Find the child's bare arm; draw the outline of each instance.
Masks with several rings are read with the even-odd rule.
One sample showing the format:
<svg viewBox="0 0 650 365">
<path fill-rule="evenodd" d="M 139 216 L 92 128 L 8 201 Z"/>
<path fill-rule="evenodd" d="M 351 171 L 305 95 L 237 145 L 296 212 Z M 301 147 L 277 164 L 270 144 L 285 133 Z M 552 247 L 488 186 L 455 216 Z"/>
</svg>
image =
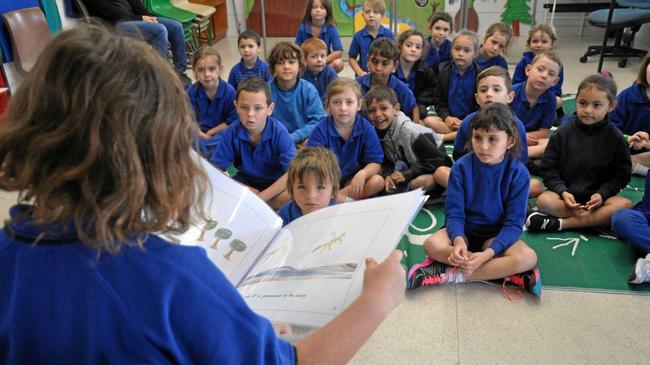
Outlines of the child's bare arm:
<svg viewBox="0 0 650 365">
<path fill-rule="evenodd" d="M 342 56 L 342 51 L 338 50 L 340 51 L 334 51 L 329 54 L 326 58 L 326 63 L 329 64 L 335 60 L 341 58 Z"/>
<path fill-rule="evenodd" d="M 363 71 L 360 66 L 358 62 L 355 58 L 349 58 L 349 64 L 357 76 L 364 76 L 368 73 L 364 71 Z"/>
<path fill-rule="evenodd" d="M 286 183 L 288 176 L 286 172 L 271 185 L 264 190 L 259 193 L 258 195 L 263 201 L 267 202 L 274 198 L 285 190 L 286 190 Z"/>
<path fill-rule="evenodd" d="M 531 136 L 536 138 L 537 139 L 549 138 L 548 137 L 549 129 L 547 128 L 539 128 L 541 129 L 525 133 L 528 135 L 526 136 Z"/>
<path fill-rule="evenodd" d="M 403 254 L 399 251 L 394 251 L 389 257 L 380 264 L 370 258 L 366 259 L 366 271 L 364 275 L 364 286 L 362 294 L 344 311 L 322 328 L 305 338 L 295 343 L 298 363 L 302 364 L 321 363 L 327 363 L 340 364 L 347 363 L 388 315 L 403 299 L 405 288 L 405 269 L 399 264 Z"/>
<path fill-rule="evenodd" d="M 357 172 L 354 176 L 350 182 L 350 196 L 355 199 L 360 198 L 362 195 L 366 181 L 372 176 L 377 175 L 381 172 L 381 165 L 377 163 L 369 163 L 362 169 Z"/>
<path fill-rule="evenodd" d="M 220 123 L 206 132 L 204 133 L 208 135 L 209 136 L 213 136 L 228 127 L 228 126 L 225 122 L 221 122 L 223 123 Z"/>
</svg>

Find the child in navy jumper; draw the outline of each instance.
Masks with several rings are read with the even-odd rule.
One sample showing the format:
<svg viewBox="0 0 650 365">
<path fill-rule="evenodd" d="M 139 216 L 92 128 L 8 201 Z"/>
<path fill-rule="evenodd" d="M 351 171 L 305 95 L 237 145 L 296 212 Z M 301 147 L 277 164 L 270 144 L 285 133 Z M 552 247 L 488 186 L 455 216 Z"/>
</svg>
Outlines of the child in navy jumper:
<svg viewBox="0 0 650 365">
<path fill-rule="evenodd" d="M 391 30 L 382 26 L 381 21 L 386 12 L 386 7 L 383 0 L 366 0 L 363 5 L 362 16 L 365 23 L 365 27 L 354 34 L 349 50 L 349 63 L 356 76 L 365 76 L 368 72 L 367 63 L 369 55 L 368 52 L 373 41 L 380 38 L 394 39 L 394 35 Z"/>
<path fill-rule="evenodd" d="M 548 143 L 548 134 L 556 116 L 556 97 L 551 89 L 558 81 L 562 68 L 562 64 L 557 54 L 551 51 L 544 51 L 537 54 L 530 64 L 526 66 L 527 81 L 514 86 L 515 97 L 510 106 L 517 116 L 524 122 L 527 134 L 528 154 L 529 158 L 541 158 Z"/>
<path fill-rule="evenodd" d="M 402 109 L 410 117 L 419 124 L 420 118 L 420 111 L 413 93 L 407 84 L 399 80 L 393 73 L 397 68 L 399 62 L 400 54 L 396 41 L 386 38 L 382 38 L 374 41 L 370 47 L 368 58 L 368 66 L 370 73 L 356 79 L 360 86 L 362 95 L 365 95 L 372 86 L 387 86 L 394 90 Z"/>
<path fill-rule="evenodd" d="M 631 166 L 629 150 L 621 132 L 609 122 L 608 113 L 615 108 L 616 85 L 611 78 L 598 75 L 588 76 L 579 86 L 576 98 L 576 118 L 565 123 L 551 136 L 541 162 L 541 170 L 544 182 L 548 189 L 537 198 L 538 211 L 529 215 L 526 222 L 529 231 L 559 231 L 565 229 L 610 225 L 612 213 L 622 208 L 632 208 L 630 200 L 616 195 L 629 182 Z"/>
<path fill-rule="evenodd" d="M 343 70 L 344 66 L 343 60 L 341 59 L 343 48 L 338 30 L 337 31 L 331 0 L 308 0 L 305 9 L 304 15 L 295 38 L 295 42 L 298 46 L 302 46 L 304 41 L 313 38 L 322 39 L 326 45 L 326 57 L 325 61 L 327 65 L 332 67 L 337 73 Z"/>
<path fill-rule="evenodd" d="M 301 76 L 301 78 L 312 83 L 317 90 L 321 101 L 324 102 L 326 95 L 326 91 L 329 84 L 337 78 L 337 73 L 331 66 L 326 63 L 326 44 L 320 38 L 310 38 L 303 42 L 301 48 L 305 61 L 305 69 Z"/>
<path fill-rule="evenodd" d="M 273 116 L 283 123 L 288 130 L 294 144 L 305 145 L 307 139 L 318 123 L 326 117 L 325 110 L 315 87 L 309 82 L 300 78 L 300 74 L 304 69 L 303 57 L 300 48 L 290 42 L 282 41 L 275 45 L 269 54 L 269 62 L 274 78 L 270 83 L 275 107 L 273 111 Z"/>
<path fill-rule="evenodd" d="M 642 146 L 647 146 L 647 142 L 650 138 L 650 54 L 650 52 L 642 61 L 637 78 L 633 84 L 621 92 L 617 97 L 617 103 L 616 107 L 610 116 L 612 124 L 616 126 L 624 133 L 630 136 L 628 140 L 633 153 L 632 158 L 633 167 L 632 174 L 647 175 L 650 164 L 650 153 L 647 147 Z"/>
<path fill-rule="evenodd" d="M 541 283 L 539 272 L 535 266 L 537 259 L 535 252 L 520 239 L 528 202 L 529 175 L 525 166 L 516 157 L 520 148 L 519 134 L 515 125 L 513 114 L 505 104 L 494 103 L 479 111 L 471 124 L 472 137 L 471 141 L 472 151 L 457 161 L 452 167 L 445 205 L 445 226 L 426 240 L 423 246 L 428 258 L 422 263 L 413 266 L 409 272 L 408 280 L 411 288 L 429 285 L 461 282 L 467 280 L 490 280 L 503 278 L 536 295 L 541 295 Z"/>
<path fill-rule="evenodd" d="M 384 180 L 380 174 L 384 156 L 381 144 L 373 127 L 368 121 L 358 113 L 363 104 L 363 100 L 358 85 L 354 80 L 346 78 L 339 78 L 332 83 L 328 89 L 326 102 L 330 115 L 318 125 L 309 138 L 308 146 L 324 147 L 330 149 L 338 158 L 342 176 L 340 182 L 341 189 L 338 194 L 337 201 L 344 201 L 347 196 L 356 199 L 366 198 L 374 195 L 384 189 Z"/>
<path fill-rule="evenodd" d="M 307 147 L 300 150 L 292 162 L 288 171 L 287 190 L 291 196 L 292 200 L 281 208 L 278 212 L 283 221 L 283 225 L 287 225 L 294 220 L 304 215 L 331 205 L 336 204 L 336 198 L 339 188 L 339 182 L 341 173 L 337 158 L 330 150 L 320 147 Z"/>
<path fill-rule="evenodd" d="M 241 82 L 246 79 L 253 76 L 260 77 L 269 82 L 272 78 L 268 65 L 261 59 L 258 56 L 261 49 L 261 39 L 259 35 L 252 30 L 244 30 L 238 37 L 238 50 L 241 57 L 241 61 L 233 66 L 229 75 L 228 82 L 236 90 Z"/>
<path fill-rule="evenodd" d="M 526 68 L 532 61 L 536 55 L 544 51 L 549 51 L 553 49 L 557 40 L 556 33 L 552 26 L 544 23 L 540 23 L 530 28 L 526 46 L 530 51 L 524 52 L 522 58 L 515 67 L 514 73 L 512 78 L 515 85 L 523 82 L 527 80 L 526 72 Z M 562 101 L 561 97 L 562 93 L 563 75 L 563 70 L 561 70 L 559 76 L 558 82 L 551 88 L 556 98 L 556 109 L 560 109 L 562 105 Z"/>
<path fill-rule="evenodd" d="M 365 96 L 366 108 L 369 119 L 374 126 L 381 141 L 384 152 L 384 162 L 382 168 L 385 179 L 385 192 L 389 193 L 421 188 L 425 190 L 433 190 L 437 185 L 433 177 L 437 169 L 451 166 L 451 160 L 447 154 L 441 137 L 433 132 L 428 128 L 414 123 L 403 113 L 399 110 L 400 106 L 394 91 L 387 87 L 375 86 Z"/>
<path fill-rule="evenodd" d="M 209 46 L 202 47 L 193 54 L 192 65 L 193 70 L 196 76 L 197 82 L 189 86 L 187 92 L 190 103 L 193 107 L 194 113 L 201 130 L 200 134 L 203 139 L 207 139 L 222 131 L 230 123 L 238 117 L 234 106 L 235 96 L 236 92 L 231 85 L 225 82 L 221 78 L 221 73 L 223 68 L 220 55 L 216 48 Z"/>
<path fill-rule="evenodd" d="M 427 49 L 427 43 L 423 34 L 419 31 L 412 28 L 401 33 L 398 40 L 400 58 L 394 74 L 398 79 L 408 85 L 415 96 L 419 111 L 419 120 L 422 121 L 427 117 L 428 107 L 434 105 L 435 86 L 437 81 L 434 71 L 427 65 L 423 62 L 422 58 Z"/>
<path fill-rule="evenodd" d="M 82 24 L 56 35 L 11 99 L 12 104 L 2 120 L 12 127 L 0 129 L 0 188 L 33 198 L 29 203 L 14 206 L 0 236 L 0 305 L 2 362 L 12 364 L 152 363 L 239 364 L 347 362 L 404 296 L 405 273 L 400 265 L 401 253 L 396 251 L 382 264 L 367 258 L 362 295 L 326 326 L 293 344 L 276 337 L 271 322 L 252 311 L 232 284 L 199 247 L 182 245 L 162 239 L 168 234 L 177 235 L 197 224 L 208 192 L 206 174 L 189 148 L 198 132 L 187 101 L 178 96 L 184 91 L 172 67 L 146 44 L 99 27 Z M 43 88 L 42 80 L 50 80 L 57 88 Z"/>
<path fill-rule="evenodd" d="M 493 103 L 499 103 L 507 105 L 513 100 L 514 95 L 512 83 L 507 70 L 499 66 L 493 66 L 480 72 L 477 78 L 476 100 L 481 109 L 486 107 Z M 454 142 L 453 155 L 454 160 L 458 160 L 469 151 L 471 144 L 471 123 L 478 112 L 474 112 L 466 117 L 459 128 Z M 528 160 L 525 127 L 521 120 L 513 113 L 516 126 L 519 133 L 520 147 L 519 155 L 515 157 L 525 164 Z M 449 177 L 449 168 L 441 167 L 436 173 L 435 179 L 443 186 L 447 186 L 447 182 Z M 531 197 L 535 197 L 542 193 L 543 189 L 543 185 L 539 180 L 531 179 L 529 193 Z"/>
<path fill-rule="evenodd" d="M 508 69 L 508 64 L 502 54 L 505 53 L 510 43 L 512 36 L 512 32 L 509 26 L 504 23 L 494 23 L 487 28 L 485 36 L 483 38 L 479 52 L 476 58 L 476 62 L 484 69 L 493 66 L 499 66 Z"/>
<path fill-rule="evenodd" d="M 261 78 L 253 77 L 243 81 L 237 92 L 236 105 L 239 119 L 232 123 L 222 134 L 210 159 L 213 164 L 225 171 L 232 163 L 239 170 L 233 178 L 247 186 L 263 200 L 267 202 L 272 208 L 279 208 L 289 200 L 289 196 L 286 190 L 287 169 L 297 150 L 290 138 L 288 131 L 281 123 L 271 116 L 274 106 L 269 85 Z"/>
<path fill-rule="evenodd" d="M 453 39 L 451 52 L 453 60 L 441 63 L 438 72 L 435 101 L 435 105 L 437 116 L 433 117 L 427 126 L 431 128 L 438 133 L 442 134 L 445 141 L 453 141 L 463 118 L 478 109 L 474 96 L 476 85 L 476 78 L 482 69 L 475 61 L 479 45 L 479 39 L 475 32 L 467 31 L 460 31 Z"/>
<path fill-rule="evenodd" d="M 427 38 L 428 46 L 428 51 L 423 61 L 437 73 L 439 64 L 451 60 L 451 49 L 452 43 L 448 38 L 453 27 L 452 17 L 447 12 L 438 12 L 432 14 L 428 20 L 428 27 L 431 35 Z"/>
</svg>

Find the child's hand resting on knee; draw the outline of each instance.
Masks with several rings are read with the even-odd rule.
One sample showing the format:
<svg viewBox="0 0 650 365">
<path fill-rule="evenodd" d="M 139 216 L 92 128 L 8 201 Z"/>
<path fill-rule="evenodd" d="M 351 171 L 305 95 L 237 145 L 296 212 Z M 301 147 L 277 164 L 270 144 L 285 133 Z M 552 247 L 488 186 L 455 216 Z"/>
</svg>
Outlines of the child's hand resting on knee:
<svg viewBox="0 0 650 365">
<path fill-rule="evenodd" d="M 600 207 L 603 203 L 603 199 L 600 193 L 594 193 L 591 197 L 591 198 L 584 206 L 586 210 L 591 211 L 596 209 Z"/>
<path fill-rule="evenodd" d="M 573 210 L 581 209 L 584 206 L 582 206 L 578 203 L 575 201 L 575 197 L 570 192 L 566 191 L 561 194 L 562 198 L 566 207 Z"/>
<path fill-rule="evenodd" d="M 477 269 L 494 256 L 494 251 L 489 248 L 484 251 L 471 253 L 468 260 L 460 266 L 464 276 L 467 277 L 471 276 Z"/>
<path fill-rule="evenodd" d="M 464 238 L 459 236 L 454 240 L 453 245 L 453 249 L 452 253 L 448 259 L 449 262 L 454 266 L 459 266 L 466 262 L 469 258 L 467 252 L 467 246 L 466 242 Z"/>
<path fill-rule="evenodd" d="M 354 176 L 351 180 L 349 186 L 349 192 L 350 197 L 354 199 L 358 199 L 362 197 L 362 195 L 366 180 L 366 174 L 364 170 L 359 170 Z"/>
</svg>

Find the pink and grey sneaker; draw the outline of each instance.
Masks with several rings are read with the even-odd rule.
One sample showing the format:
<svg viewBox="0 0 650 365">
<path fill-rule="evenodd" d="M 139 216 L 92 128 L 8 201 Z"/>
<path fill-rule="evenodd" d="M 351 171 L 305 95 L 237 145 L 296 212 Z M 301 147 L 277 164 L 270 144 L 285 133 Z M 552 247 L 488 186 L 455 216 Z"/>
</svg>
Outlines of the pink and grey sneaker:
<svg viewBox="0 0 650 365">
<path fill-rule="evenodd" d="M 407 289 L 413 289 L 424 286 L 463 282 L 464 278 L 461 271 L 456 271 L 456 268 L 436 261 L 428 257 L 423 262 L 415 265 L 410 269 L 407 278 Z"/>
<path fill-rule="evenodd" d="M 504 291 L 506 283 L 510 283 L 516 286 L 521 288 L 525 291 L 529 293 L 537 296 L 541 296 L 542 288 L 541 280 L 541 276 L 538 268 L 534 266 L 534 268 L 530 270 L 523 273 L 515 274 L 508 277 L 504 278 Z"/>
</svg>

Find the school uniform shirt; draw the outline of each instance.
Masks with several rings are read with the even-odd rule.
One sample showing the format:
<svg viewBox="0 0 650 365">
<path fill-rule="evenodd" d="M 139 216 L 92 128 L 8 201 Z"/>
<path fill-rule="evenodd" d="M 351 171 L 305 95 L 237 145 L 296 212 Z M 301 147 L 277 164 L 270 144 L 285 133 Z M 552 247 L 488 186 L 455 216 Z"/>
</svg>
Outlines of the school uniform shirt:
<svg viewBox="0 0 650 365">
<path fill-rule="evenodd" d="M 301 78 L 309 82 L 316 88 L 320 98 L 323 103 L 325 101 L 327 88 L 331 82 L 337 78 L 337 74 L 335 70 L 330 66 L 326 65 L 322 71 L 317 74 L 312 73 L 309 69 L 305 69 L 301 76 Z"/>
<path fill-rule="evenodd" d="M 214 165 L 225 171 L 232 163 L 238 170 L 237 175 L 245 181 L 263 182 L 270 185 L 283 175 L 288 169 L 289 165 L 296 153 L 296 149 L 286 129 L 279 121 L 269 116 L 260 140 L 256 146 L 251 145 L 249 132 L 238 119 L 225 129 L 221 134 L 210 160 Z"/>
<path fill-rule="evenodd" d="M 623 90 L 617 97 L 617 106 L 610 115 L 611 123 L 620 129 L 623 133 L 631 135 L 639 131 L 650 132 L 650 101 L 647 96 L 646 89 L 643 85 L 634 82 L 631 86 Z"/>
<path fill-rule="evenodd" d="M 381 144 L 377 135 L 373 127 L 368 120 L 357 113 L 352 132 L 347 140 L 343 140 L 336 128 L 330 115 L 316 127 L 308 140 L 307 145 L 311 147 L 324 147 L 329 149 L 337 156 L 341 170 L 341 186 L 343 186 L 360 170 L 370 163 L 382 163 L 384 156 Z"/>
<path fill-rule="evenodd" d="M 512 79 L 513 84 L 518 84 L 526 81 L 527 79 L 525 72 L 525 67 L 531 63 L 535 56 L 533 52 L 528 51 L 523 53 L 522 59 L 516 64 L 514 72 Z M 563 69 L 561 69 L 559 75 L 559 79 L 556 85 L 550 88 L 555 96 L 562 96 L 562 87 L 564 76 Z"/>
<path fill-rule="evenodd" d="M 203 248 L 170 243 L 155 235 L 147 235 L 142 248 L 125 244 L 117 254 L 99 253 L 80 242 L 73 224 L 36 224 L 31 217 L 29 205 L 12 206 L 10 213 L 13 221 L 0 234 L 0 336 L 3 340 L 2 362 L 9 364 L 31 364 L 35 363 L 64 364 L 101 363 L 126 364 L 144 363 L 155 364 L 173 363 L 186 364 L 238 364 L 296 363 L 296 354 L 293 345 L 276 337 L 271 322 L 253 312 L 227 278 L 208 258 Z"/>
<path fill-rule="evenodd" d="M 357 55 L 359 65 L 362 70 L 368 72 L 367 64 L 369 51 L 371 43 L 375 40 L 384 37 L 391 39 L 394 39 L 394 35 L 391 30 L 381 25 L 380 24 L 377 35 L 374 39 L 365 27 L 354 34 L 348 53 L 350 58 L 357 59 Z"/>
<path fill-rule="evenodd" d="M 539 96 L 535 105 L 531 107 L 528 101 L 525 90 L 527 82 L 525 81 L 512 87 L 515 94 L 515 96 L 510 106 L 519 119 L 523 122 L 527 132 L 535 131 L 543 128 L 550 129 L 556 117 L 556 103 L 555 94 L 549 89 Z"/>
<path fill-rule="evenodd" d="M 390 75 L 388 81 L 387 86 L 395 91 L 397 99 L 400 104 L 400 109 L 407 112 L 409 116 L 417 105 L 416 100 L 408 85 L 401 81 L 393 75 Z M 368 74 L 361 77 L 357 77 L 356 80 L 360 86 L 361 92 L 364 96 L 369 91 L 372 86 L 372 74 Z"/>
<path fill-rule="evenodd" d="M 298 205 L 292 200 L 284 205 L 278 212 L 278 214 L 283 221 L 283 226 L 287 225 L 293 221 L 304 215 Z M 335 199 L 331 199 L 328 205 L 329 206 L 335 205 L 336 203 Z"/>
<path fill-rule="evenodd" d="M 528 200 L 530 175 L 524 164 L 518 160 L 506 155 L 501 163 L 492 165 L 482 163 L 474 153 L 468 153 L 452 165 L 447 191 L 447 197 L 445 201 L 445 226 L 452 242 L 459 236 L 465 237 L 466 233 L 477 235 L 494 235 L 495 239 L 490 246 L 497 256 L 518 240 L 522 233 L 525 220 Z"/>
<path fill-rule="evenodd" d="M 452 41 L 445 39 L 438 50 L 431 42 L 431 36 L 427 36 L 426 40 L 429 44 L 429 49 L 428 53 L 424 59 L 424 63 L 430 67 L 434 70 L 434 72 L 438 70 L 438 66 L 443 62 L 450 61 L 451 59 L 451 53 Z"/>
<path fill-rule="evenodd" d="M 296 85 L 291 90 L 284 90 L 280 88 L 275 80 L 269 82 L 272 92 L 272 98 L 275 105 L 272 115 L 286 127 L 294 144 L 299 143 L 308 138 L 311 133 L 319 122 L 325 118 L 326 114 L 316 88 L 308 81 L 298 78 Z"/>
<path fill-rule="evenodd" d="M 453 61 L 440 63 L 437 78 L 435 101 L 436 112 L 443 120 L 450 115 L 462 119 L 472 112 L 478 110 L 478 105 L 475 99 L 476 77 L 483 69 L 475 62 L 466 69 L 465 73 L 461 76 L 458 69 Z"/>
<path fill-rule="evenodd" d="M 254 76 L 259 77 L 263 79 L 268 82 L 272 80 L 273 78 L 269 70 L 269 65 L 258 57 L 257 60 L 252 68 L 248 68 L 243 60 L 233 66 L 229 74 L 228 83 L 236 90 L 241 82 L 246 79 Z"/>
<path fill-rule="evenodd" d="M 585 125 L 577 117 L 564 123 L 550 138 L 541 162 L 541 173 L 544 183 L 548 189 L 560 195 L 567 190 L 575 196 L 577 202 L 584 203 L 595 193 L 600 193 L 604 201 L 610 197 L 615 195 L 630 182 L 631 172 L 631 163 L 629 149 L 620 131 L 614 126 L 610 124 L 608 118 L 592 125 Z"/>
<path fill-rule="evenodd" d="M 458 160 L 468 152 L 471 144 L 471 122 L 474 118 L 477 112 L 473 112 L 462 121 L 454 140 L 453 151 L 452 155 L 454 160 Z M 516 125 L 519 132 L 520 155 L 518 159 L 524 164 L 528 162 L 528 157 L 526 131 L 525 127 L 521 120 L 515 115 L 514 116 Z"/>
<path fill-rule="evenodd" d="M 335 51 L 342 51 L 343 48 L 339 33 L 335 25 L 325 24 L 321 28 L 319 38 L 324 41 L 327 47 L 327 55 Z M 304 41 L 310 38 L 314 37 L 312 33 L 311 24 L 301 23 L 299 26 L 298 31 L 295 38 L 295 45 L 301 46 Z"/>
<path fill-rule="evenodd" d="M 210 100 L 203 86 L 200 82 L 196 82 L 188 87 L 187 92 L 188 97 L 196 118 L 199 124 L 201 131 L 206 132 L 211 129 L 224 122 L 229 124 L 238 117 L 234 103 L 236 96 L 236 92 L 231 85 L 220 79 L 214 99 Z"/>
<path fill-rule="evenodd" d="M 500 55 L 490 58 L 484 58 L 481 56 L 479 54 L 476 58 L 476 62 L 484 69 L 485 69 L 492 66 L 499 66 L 507 70 L 508 70 L 508 66 L 507 62 L 504 57 Z"/>
<path fill-rule="evenodd" d="M 420 60 L 414 64 L 408 77 L 405 77 L 401 67 L 397 68 L 393 75 L 406 84 L 413 93 L 420 112 L 420 118 L 422 119 L 427 116 L 427 107 L 433 105 L 437 80 L 434 71 L 422 61 Z"/>
<path fill-rule="evenodd" d="M 403 112 L 399 111 L 390 127 L 384 131 L 376 130 L 381 142 L 384 153 L 384 171 L 387 176 L 392 172 L 397 161 L 403 161 L 409 167 L 400 171 L 407 182 L 423 174 L 433 174 L 441 166 L 451 166 L 451 160 L 447 154 L 441 137 L 428 128 L 412 122 Z"/>
</svg>

